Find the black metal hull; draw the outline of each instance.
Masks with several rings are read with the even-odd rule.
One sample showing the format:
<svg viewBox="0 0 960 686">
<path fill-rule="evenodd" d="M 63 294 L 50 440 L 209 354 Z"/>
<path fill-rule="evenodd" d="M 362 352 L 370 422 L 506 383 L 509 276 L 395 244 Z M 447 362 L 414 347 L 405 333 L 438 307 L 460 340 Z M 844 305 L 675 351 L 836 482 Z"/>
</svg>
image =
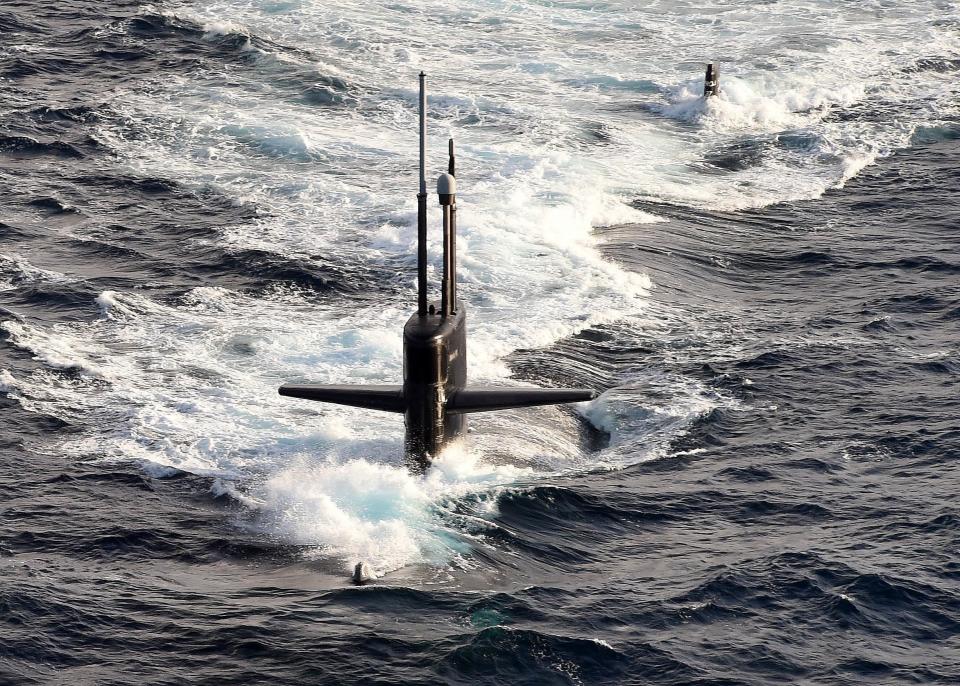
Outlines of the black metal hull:
<svg viewBox="0 0 960 686">
<path fill-rule="evenodd" d="M 444 318 L 440 314 L 414 315 L 406 322 L 403 334 L 404 348 L 403 395 L 406 402 L 405 419 L 406 430 L 405 449 L 412 466 L 427 468 L 430 458 L 440 453 L 445 446 L 466 433 L 467 419 L 465 414 L 448 411 L 448 400 L 467 385 L 466 309 L 461 307 L 455 314 Z"/>
</svg>

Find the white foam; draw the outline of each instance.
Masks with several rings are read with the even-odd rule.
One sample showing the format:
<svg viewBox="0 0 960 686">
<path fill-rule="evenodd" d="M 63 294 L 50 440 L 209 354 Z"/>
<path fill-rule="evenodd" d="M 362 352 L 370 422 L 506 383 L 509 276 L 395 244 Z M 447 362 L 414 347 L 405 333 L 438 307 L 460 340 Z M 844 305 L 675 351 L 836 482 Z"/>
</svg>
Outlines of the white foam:
<svg viewBox="0 0 960 686">
<path fill-rule="evenodd" d="M 17 389 L 17 381 L 8 369 L 0 369 L 0 392 L 8 393 Z"/>
<path fill-rule="evenodd" d="M 273 475 L 253 493 L 242 496 L 248 505 L 254 498 L 260 514 L 258 526 L 266 531 L 302 545 L 316 546 L 316 555 L 342 557 L 346 573 L 359 561 L 365 562 L 379 575 L 413 562 L 443 563 L 465 548 L 456 533 L 444 531 L 445 525 L 437 516 L 436 508 L 442 501 L 508 483 L 531 472 L 508 466 L 494 467 L 482 464 L 477 455 L 459 446 L 453 446 L 436 460 L 434 467 L 424 476 L 413 475 L 404 465 L 387 464 L 366 459 L 338 460 L 318 460 L 305 456 Z"/>
<path fill-rule="evenodd" d="M 28 284 L 46 282 L 65 282 L 70 280 L 67 276 L 61 273 L 37 267 L 24 257 L 16 253 L 10 254 L 0 254 L 0 291 L 13 289 Z"/>
<path fill-rule="evenodd" d="M 38 327 L 11 320 L 0 322 L 0 328 L 7 332 L 9 342 L 15 346 L 32 353 L 35 359 L 55 369 L 72 370 L 91 377 L 102 377 L 104 373 L 100 365 L 90 359 L 77 341 L 71 337 L 62 336 L 53 331 L 45 330 Z"/>
<path fill-rule="evenodd" d="M 838 181 L 835 187 L 842 187 L 846 182 L 859 174 L 862 170 L 876 161 L 878 154 L 875 150 L 867 152 L 858 152 L 852 153 L 843 158 L 843 171 L 841 177 Z"/>
<path fill-rule="evenodd" d="M 203 23 L 204 38 L 210 38 L 219 36 L 238 35 L 249 37 L 249 31 L 244 27 L 231 21 L 221 20 L 207 21 Z"/>
<path fill-rule="evenodd" d="M 750 132 L 767 131 L 774 132 L 806 125 L 819 121 L 827 108 L 853 105 L 865 96 L 864 83 L 842 85 L 832 88 L 817 84 L 813 78 L 763 74 L 754 82 L 735 77 L 724 78 L 722 91 L 718 97 L 702 98 L 702 83 L 692 81 L 682 85 L 662 110 L 666 115 L 702 125 L 711 132 Z"/>
<path fill-rule="evenodd" d="M 130 313 L 130 309 L 123 304 L 115 291 L 109 290 L 99 294 L 95 300 L 103 315 L 108 317 L 126 314 Z"/>
</svg>

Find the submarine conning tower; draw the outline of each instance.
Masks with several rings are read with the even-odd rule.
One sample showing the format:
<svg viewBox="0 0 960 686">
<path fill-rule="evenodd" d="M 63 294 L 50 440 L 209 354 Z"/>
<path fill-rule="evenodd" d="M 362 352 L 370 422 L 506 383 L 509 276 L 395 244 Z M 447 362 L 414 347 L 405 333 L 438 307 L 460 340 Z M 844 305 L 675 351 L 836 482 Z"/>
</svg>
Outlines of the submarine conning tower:
<svg viewBox="0 0 960 686">
<path fill-rule="evenodd" d="M 417 310 L 406 323 L 403 330 L 403 385 L 357 386 L 284 384 L 279 390 L 280 395 L 405 414 L 405 449 L 411 468 L 425 470 L 431 461 L 446 445 L 466 434 L 468 413 L 531 406 L 587 401 L 597 397 L 590 389 L 551 389 L 512 387 L 494 388 L 467 388 L 467 345 L 466 308 L 458 301 L 456 287 L 456 182 L 453 138 L 449 142 L 449 170 L 438 178 L 437 191 L 442 212 L 443 251 L 440 302 L 429 302 L 427 276 L 426 106 L 425 74 L 420 73 L 419 132 L 420 154 L 417 231 Z"/>
</svg>

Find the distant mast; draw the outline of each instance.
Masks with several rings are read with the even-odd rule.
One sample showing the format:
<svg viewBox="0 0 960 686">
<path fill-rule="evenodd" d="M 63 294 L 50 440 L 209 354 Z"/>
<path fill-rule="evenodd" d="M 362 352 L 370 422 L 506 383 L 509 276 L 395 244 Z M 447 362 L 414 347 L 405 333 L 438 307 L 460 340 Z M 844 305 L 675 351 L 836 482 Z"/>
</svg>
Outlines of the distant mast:
<svg viewBox="0 0 960 686">
<path fill-rule="evenodd" d="M 704 85 L 704 97 L 718 96 L 720 92 L 719 67 L 720 66 L 710 62 L 706 67 L 706 71 Z"/>
</svg>

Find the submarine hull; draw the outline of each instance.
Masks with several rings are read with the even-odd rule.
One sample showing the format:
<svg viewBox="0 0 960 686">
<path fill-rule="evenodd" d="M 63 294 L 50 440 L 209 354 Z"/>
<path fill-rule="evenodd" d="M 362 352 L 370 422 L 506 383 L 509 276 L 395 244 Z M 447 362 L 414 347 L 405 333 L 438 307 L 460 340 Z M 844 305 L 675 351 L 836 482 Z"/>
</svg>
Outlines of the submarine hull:
<svg viewBox="0 0 960 686">
<path fill-rule="evenodd" d="M 403 396 L 405 400 L 406 453 L 412 467 L 427 468 L 431 457 L 437 455 L 449 443 L 463 436 L 467 429 L 467 418 L 465 413 L 449 411 L 449 402 L 467 383 L 466 310 L 461 306 L 456 313 L 443 317 L 441 313 L 411 316 L 403 330 L 404 363 L 403 368 Z"/>
</svg>

